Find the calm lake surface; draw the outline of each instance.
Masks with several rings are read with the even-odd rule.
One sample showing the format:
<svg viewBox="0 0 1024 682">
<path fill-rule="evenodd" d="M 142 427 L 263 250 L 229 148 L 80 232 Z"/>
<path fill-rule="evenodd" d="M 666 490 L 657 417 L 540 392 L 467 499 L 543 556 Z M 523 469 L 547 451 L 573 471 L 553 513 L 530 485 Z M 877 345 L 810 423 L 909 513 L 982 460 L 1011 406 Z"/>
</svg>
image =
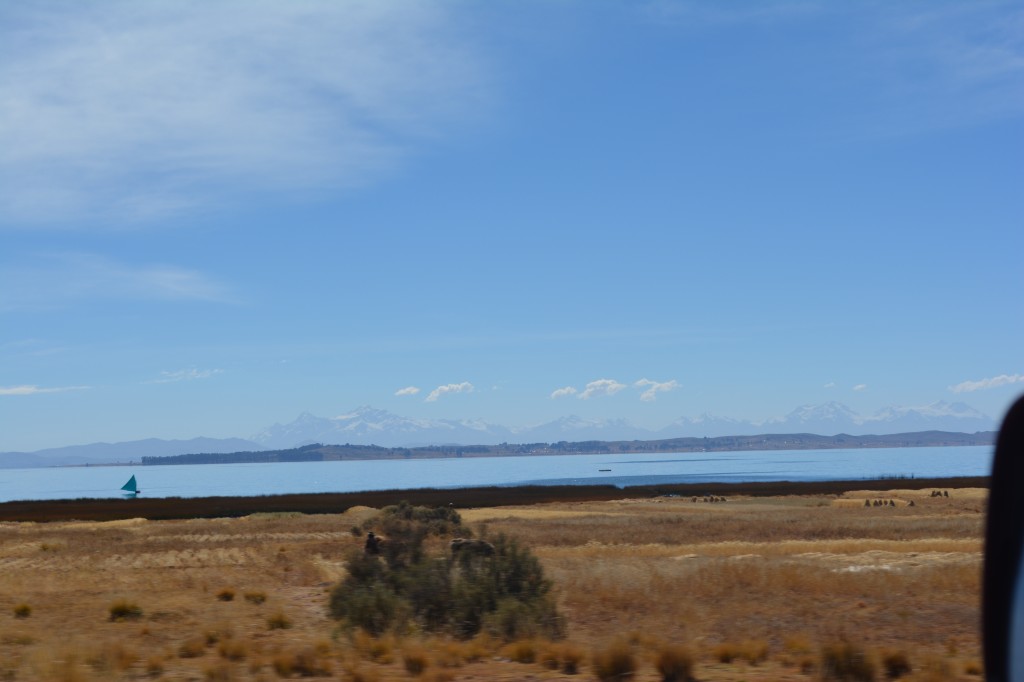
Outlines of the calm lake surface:
<svg viewBox="0 0 1024 682">
<path fill-rule="evenodd" d="M 22 500 L 120 497 L 120 488 L 133 473 L 146 497 L 250 496 L 295 493 L 346 492 L 367 490 L 521 485 L 610 484 L 618 487 L 666 483 L 845 480 L 900 476 L 929 477 L 978 476 L 989 475 L 994 446 L 943 447 L 732 452 L 538 456 L 436 459 L 165 466 L 119 466 L 13 469 L 0 469 L 0 501 Z"/>
</svg>

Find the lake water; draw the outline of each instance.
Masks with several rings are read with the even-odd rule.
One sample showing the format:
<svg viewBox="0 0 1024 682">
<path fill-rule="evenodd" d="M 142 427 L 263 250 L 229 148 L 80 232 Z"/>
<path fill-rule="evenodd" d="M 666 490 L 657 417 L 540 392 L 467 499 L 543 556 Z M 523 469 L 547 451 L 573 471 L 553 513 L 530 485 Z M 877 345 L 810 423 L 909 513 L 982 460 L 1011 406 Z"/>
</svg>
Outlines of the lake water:
<svg viewBox="0 0 1024 682">
<path fill-rule="evenodd" d="M 0 469 L 0 502 L 14 500 L 120 497 L 119 487 L 134 473 L 145 497 L 251 496 L 296 493 L 347 492 L 366 490 L 489 486 L 494 485 L 556 485 L 611 484 L 619 487 L 670 483 L 717 482 L 845 480 L 900 476 L 929 477 L 978 476 L 989 475 L 994 448 L 988 446 L 873 449 L 837 449 L 819 450 L 543 456 L 248 464 Z"/>
</svg>

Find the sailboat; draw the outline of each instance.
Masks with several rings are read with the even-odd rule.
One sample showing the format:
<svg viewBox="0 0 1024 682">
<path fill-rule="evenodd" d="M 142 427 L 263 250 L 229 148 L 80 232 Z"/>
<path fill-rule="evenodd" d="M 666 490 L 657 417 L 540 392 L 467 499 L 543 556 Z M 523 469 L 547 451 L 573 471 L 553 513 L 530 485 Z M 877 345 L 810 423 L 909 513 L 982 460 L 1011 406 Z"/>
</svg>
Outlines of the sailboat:
<svg viewBox="0 0 1024 682">
<path fill-rule="evenodd" d="M 129 480 L 120 489 L 127 492 L 123 493 L 127 497 L 135 497 L 142 491 L 138 489 L 135 475 L 133 474 Z"/>
</svg>

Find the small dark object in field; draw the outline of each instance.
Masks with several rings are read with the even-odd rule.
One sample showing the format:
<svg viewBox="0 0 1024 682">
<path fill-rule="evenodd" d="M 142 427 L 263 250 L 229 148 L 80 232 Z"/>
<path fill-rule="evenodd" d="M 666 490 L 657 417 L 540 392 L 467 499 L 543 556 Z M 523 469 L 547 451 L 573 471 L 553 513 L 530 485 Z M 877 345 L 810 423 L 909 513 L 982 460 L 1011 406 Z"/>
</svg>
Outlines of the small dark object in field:
<svg viewBox="0 0 1024 682">
<path fill-rule="evenodd" d="M 493 556 L 495 552 L 494 546 L 490 543 L 483 540 L 456 538 L 451 541 L 450 548 L 453 553 L 469 553 L 478 554 L 486 556 Z"/>
</svg>

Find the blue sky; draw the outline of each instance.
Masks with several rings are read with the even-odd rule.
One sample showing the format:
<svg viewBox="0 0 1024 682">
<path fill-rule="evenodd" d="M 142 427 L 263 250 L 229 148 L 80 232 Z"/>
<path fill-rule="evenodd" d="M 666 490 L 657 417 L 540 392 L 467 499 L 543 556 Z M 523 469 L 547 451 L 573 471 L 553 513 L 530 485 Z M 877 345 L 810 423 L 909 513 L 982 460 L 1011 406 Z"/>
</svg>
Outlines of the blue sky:
<svg viewBox="0 0 1024 682">
<path fill-rule="evenodd" d="M 1014 2 L 564 2 L 31 2 L 0 5 L 0 450 L 26 450 L 102 440 L 245 436 L 306 411 L 329 417 L 365 404 L 420 418 L 477 418 L 516 427 L 564 416 L 623 417 L 650 428 L 703 412 L 757 420 L 784 414 L 799 404 L 837 400 L 865 413 L 887 406 L 961 400 L 997 418 L 1024 388 L 1022 276 L 1024 185 L 1024 11 Z"/>
</svg>

